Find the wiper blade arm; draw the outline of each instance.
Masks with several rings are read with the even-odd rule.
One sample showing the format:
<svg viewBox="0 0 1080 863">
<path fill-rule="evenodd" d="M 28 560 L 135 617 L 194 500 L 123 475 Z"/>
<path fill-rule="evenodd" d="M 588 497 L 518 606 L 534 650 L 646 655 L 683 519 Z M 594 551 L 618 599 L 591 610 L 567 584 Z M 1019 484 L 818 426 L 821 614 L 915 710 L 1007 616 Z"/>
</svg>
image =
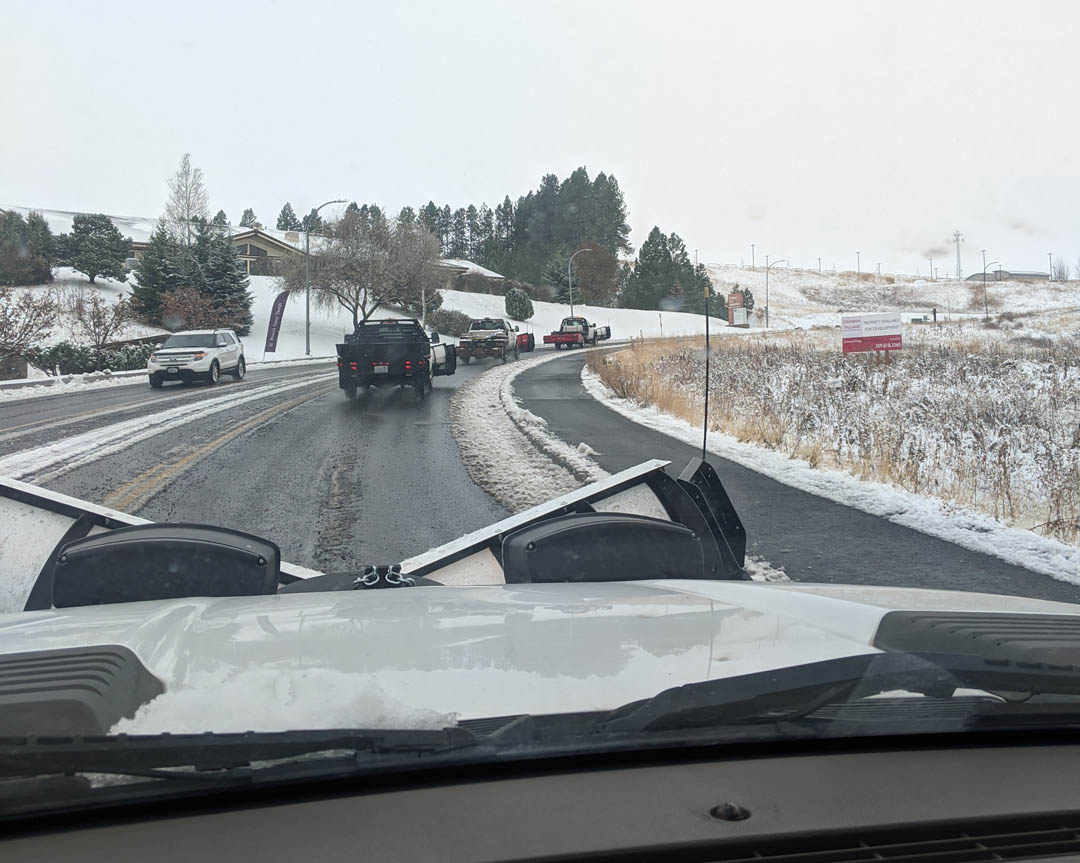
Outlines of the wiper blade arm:
<svg viewBox="0 0 1080 863">
<path fill-rule="evenodd" d="M 171 770 L 166 768 L 191 768 L 197 771 L 227 771 L 230 778 L 244 778 L 243 770 L 255 763 L 274 761 L 322 752 L 341 751 L 378 756 L 437 754 L 479 746 L 475 736 L 464 728 L 448 728 L 440 730 L 364 730 L 135 735 L 57 738 L 0 738 L 0 778 L 55 773 L 111 773 L 158 778 L 197 778 L 201 774 Z"/>
<path fill-rule="evenodd" d="M 601 730 L 613 732 L 665 731 L 750 721 L 779 721 L 805 717 L 827 704 L 848 701 L 897 689 L 939 698 L 949 698 L 956 689 L 966 688 L 1005 693 L 1080 695 L 1080 668 L 1008 661 L 963 654 L 871 653 L 686 685 L 666 690 L 647 700 L 631 703 L 612 711 L 598 724 Z"/>
</svg>

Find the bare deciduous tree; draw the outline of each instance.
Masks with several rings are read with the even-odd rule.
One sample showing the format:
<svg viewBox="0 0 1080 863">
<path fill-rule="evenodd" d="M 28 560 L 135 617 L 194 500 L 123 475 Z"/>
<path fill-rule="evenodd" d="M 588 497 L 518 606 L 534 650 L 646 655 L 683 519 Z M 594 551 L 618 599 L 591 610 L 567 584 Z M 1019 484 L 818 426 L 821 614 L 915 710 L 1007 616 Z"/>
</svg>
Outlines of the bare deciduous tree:
<svg viewBox="0 0 1080 863">
<path fill-rule="evenodd" d="M 1053 267 L 1053 277 L 1055 281 L 1063 282 L 1069 280 L 1070 270 L 1070 266 L 1063 260 L 1060 259 L 1055 261 Z"/>
<path fill-rule="evenodd" d="M 192 222 L 197 219 L 207 219 L 209 210 L 208 196 L 205 186 L 201 169 L 191 166 L 190 154 L 184 154 L 176 171 L 168 180 L 169 194 L 165 209 L 165 217 L 175 237 L 186 245 L 190 245 L 193 234 Z"/>
<path fill-rule="evenodd" d="M 354 326 L 369 319 L 379 308 L 390 302 L 419 308 L 423 305 L 421 297 L 435 288 L 430 273 L 438 260 L 439 242 L 431 233 L 417 224 L 391 224 L 381 214 L 373 215 L 350 210 L 332 229 L 332 236 L 313 241 L 311 256 L 311 291 L 314 304 L 327 309 L 344 308 L 351 314 Z M 302 295 L 305 288 L 305 262 L 303 256 L 294 256 L 286 263 L 281 279 L 283 289 Z"/>
<path fill-rule="evenodd" d="M 163 294 L 161 301 L 161 319 L 164 327 L 172 331 L 187 329 L 204 329 L 232 326 L 228 309 L 215 307 L 212 298 L 192 288 L 180 288 Z"/>
<path fill-rule="evenodd" d="M 72 309 L 74 316 L 70 327 L 73 338 L 78 342 L 88 343 L 94 350 L 96 367 L 100 368 L 102 355 L 107 347 L 116 341 L 126 325 L 132 318 L 133 314 L 130 300 L 124 296 L 113 303 L 107 302 L 98 291 L 92 291 L 74 301 Z"/>
<path fill-rule="evenodd" d="M 24 356 L 29 349 L 50 333 L 57 320 L 58 304 L 52 293 L 21 291 L 5 286 L 0 286 L 0 362 L 14 356 Z"/>
</svg>

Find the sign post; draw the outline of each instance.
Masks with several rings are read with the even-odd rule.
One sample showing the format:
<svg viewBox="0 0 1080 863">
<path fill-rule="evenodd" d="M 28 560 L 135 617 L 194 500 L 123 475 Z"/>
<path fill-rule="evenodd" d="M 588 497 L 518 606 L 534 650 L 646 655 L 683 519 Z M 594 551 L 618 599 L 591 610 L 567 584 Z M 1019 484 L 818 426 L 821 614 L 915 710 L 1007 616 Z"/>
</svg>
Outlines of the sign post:
<svg viewBox="0 0 1080 863">
<path fill-rule="evenodd" d="M 902 331 L 901 316 L 899 312 L 842 315 L 842 349 L 843 353 L 884 351 L 887 362 L 889 350 L 902 350 Z"/>
<path fill-rule="evenodd" d="M 728 294 L 728 326 L 747 328 L 749 324 L 747 316 L 747 312 L 744 305 L 744 293 L 740 291 L 736 291 Z"/>
</svg>

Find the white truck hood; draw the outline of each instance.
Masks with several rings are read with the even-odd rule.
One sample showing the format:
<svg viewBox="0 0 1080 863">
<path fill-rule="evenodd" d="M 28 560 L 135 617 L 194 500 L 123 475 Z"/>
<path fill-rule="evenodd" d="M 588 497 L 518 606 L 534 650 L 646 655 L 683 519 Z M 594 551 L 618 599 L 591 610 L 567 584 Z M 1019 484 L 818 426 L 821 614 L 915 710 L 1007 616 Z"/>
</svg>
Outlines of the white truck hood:
<svg viewBox="0 0 1080 863">
<path fill-rule="evenodd" d="M 302 728 L 383 727 L 441 727 L 458 719 L 514 714 L 609 709 L 677 685 L 875 651 L 871 642 L 882 616 L 890 610 L 977 611 L 1080 614 L 1080 607 L 1038 600 L 968 593 L 886 588 L 709 581 L 640 581 L 599 583 L 424 587 L 215 599 L 189 599 L 74 608 L 0 616 L 0 655 L 69 647 L 120 645 L 130 648 L 165 687 L 165 692 L 113 728 L 115 732 L 281 731 Z"/>
</svg>

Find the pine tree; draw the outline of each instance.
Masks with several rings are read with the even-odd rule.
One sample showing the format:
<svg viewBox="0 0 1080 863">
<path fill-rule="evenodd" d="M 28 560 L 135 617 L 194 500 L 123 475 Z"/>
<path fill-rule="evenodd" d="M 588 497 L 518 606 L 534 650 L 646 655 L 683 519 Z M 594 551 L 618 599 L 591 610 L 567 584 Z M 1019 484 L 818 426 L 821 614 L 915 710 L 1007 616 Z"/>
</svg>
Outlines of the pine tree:
<svg viewBox="0 0 1080 863">
<path fill-rule="evenodd" d="M 465 208 L 460 208 L 453 213 L 449 250 L 450 257 L 456 259 L 465 259 L 468 252 L 468 224 Z"/>
<path fill-rule="evenodd" d="M 313 208 L 303 219 L 300 225 L 301 229 L 307 232 L 319 232 L 325 229 L 325 224 L 322 218 L 317 212 L 317 208 Z"/>
<path fill-rule="evenodd" d="M 205 293 L 213 299 L 214 306 L 223 311 L 229 326 L 242 336 L 249 334 L 253 320 L 251 312 L 252 295 L 248 291 L 249 281 L 245 268 L 230 238 L 222 235 L 210 235 L 206 250 L 206 260 L 202 267 L 205 277 Z"/>
<path fill-rule="evenodd" d="M 49 231 L 46 222 L 43 233 L 40 224 L 23 218 L 18 212 L 0 210 L 0 285 L 29 285 L 45 283 L 52 280 L 51 261 L 41 250 L 53 246 L 44 233 Z M 36 255 L 32 250 L 36 244 L 38 251 Z"/>
<path fill-rule="evenodd" d="M 131 238 L 125 239 L 106 214 L 76 214 L 73 219 L 73 228 L 70 234 L 62 235 L 63 263 L 88 276 L 91 284 L 95 283 L 96 276 L 101 276 L 122 281 L 126 278 L 124 264 L 131 251 Z"/>
<path fill-rule="evenodd" d="M 478 211 L 475 206 L 470 204 L 466 209 L 465 214 L 466 228 L 467 236 L 465 248 L 465 257 L 471 260 L 475 260 L 478 256 L 478 252 L 480 244 L 479 229 L 479 220 Z"/>
<path fill-rule="evenodd" d="M 246 208 L 243 212 L 240 222 L 240 227 L 251 228 L 255 227 L 257 220 L 256 216 L 252 208 Z"/>
<path fill-rule="evenodd" d="M 439 228 L 440 214 L 440 210 L 430 199 L 427 204 L 421 208 L 418 219 L 423 227 L 442 241 Z"/>
<path fill-rule="evenodd" d="M 401 209 L 397 218 L 398 222 L 403 225 L 414 225 L 417 221 L 416 211 L 410 206 L 405 205 Z"/>
<path fill-rule="evenodd" d="M 301 230 L 302 226 L 293 209 L 290 202 L 286 202 L 278 216 L 276 226 L 278 230 L 291 231 L 297 231 Z"/>
<path fill-rule="evenodd" d="M 218 226 L 228 226 L 228 220 L 225 211 L 220 209 L 213 218 L 211 224 Z"/>
<path fill-rule="evenodd" d="M 177 265 L 178 245 L 170 235 L 165 220 L 161 219 L 150 237 L 147 247 L 134 268 L 136 282 L 132 289 L 132 298 L 137 311 L 147 323 L 161 324 L 161 295 L 179 287 L 179 274 Z"/>
</svg>

